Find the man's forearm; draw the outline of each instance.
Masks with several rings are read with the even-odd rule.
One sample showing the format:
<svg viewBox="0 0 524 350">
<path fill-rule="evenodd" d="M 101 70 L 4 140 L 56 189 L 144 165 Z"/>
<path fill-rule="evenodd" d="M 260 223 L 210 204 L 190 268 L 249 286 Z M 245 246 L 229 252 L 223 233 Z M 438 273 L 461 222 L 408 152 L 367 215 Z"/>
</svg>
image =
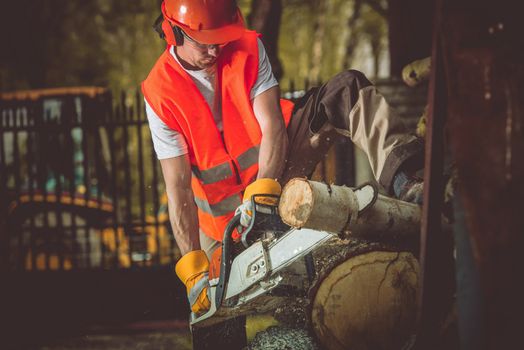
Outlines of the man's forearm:
<svg viewBox="0 0 524 350">
<path fill-rule="evenodd" d="M 262 133 L 261 143 L 259 153 L 259 167 L 258 178 L 271 178 L 276 179 L 281 176 L 285 167 L 285 160 L 287 155 L 288 143 L 288 139 L 285 124 L 283 119 L 279 101 L 280 91 L 277 85 L 256 96 L 253 101 L 253 108 Z"/>
<path fill-rule="evenodd" d="M 177 188 L 172 191 L 172 196 L 168 196 L 168 204 L 170 221 L 176 242 L 181 251 L 182 256 L 190 251 L 200 249 L 197 208 L 194 202 L 193 193 L 191 188 L 184 189 L 180 188 Z"/>
<path fill-rule="evenodd" d="M 258 178 L 270 178 L 277 179 L 282 175 L 285 165 L 285 160 L 288 147 L 288 139 L 284 124 L 280 127 L 276 126 L 271 130 L 266 131 L 262 138 L 259 153 L 259 167 Z"/>
<path fill-rule="evenodd" d="M 194 201 L 193 192 L 191 188 L 191 169 L 188 154 L 176 157 L 164 159 L 160 160 L 166 188 L 166 192 L 168 199 L 168 206 L 170 221 L 176 242 L 180 249 L 182 254 L 186 254 L 190 251 L 200 249 L 199 237 L 197 208 Z"/>
</svg>

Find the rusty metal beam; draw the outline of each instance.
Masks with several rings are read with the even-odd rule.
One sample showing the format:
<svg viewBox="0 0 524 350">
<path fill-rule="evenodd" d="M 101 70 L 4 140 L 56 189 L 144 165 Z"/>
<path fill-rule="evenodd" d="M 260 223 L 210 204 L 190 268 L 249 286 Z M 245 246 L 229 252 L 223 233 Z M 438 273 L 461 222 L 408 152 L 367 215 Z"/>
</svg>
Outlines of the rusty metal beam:
<svg viewBox="0 0 524 350">
<path fill-rule="evenodd" d="M 443 177 L 444 147 L 444 129 L 447 113 L 447 100 L 445 76 L 443 68 L 441 26 L 442 2 L 437 0 L 434 24 L 432 55 L 432 67 L 428 97 L 428 110 L 425 146 L 424 190 L 423 206 L 421 224 L 420 259 L 422 271 L 420 282 L 419 309 L 415 349 L 432 349 L 438 346 L 438 341 L 442 320 L 450 309 L 450 289 L 452 289 L 453 270 L 452 247 L 450 237 L 442 232 L 441 221 L 444 188 Z"/>
<path fill-rule="evenodd" d="M 481 289 L 478 293 L 483 297 L 482 312 L 485 332 L 465 335 L 480 338 L 487 349 L 524 349 L 524 341 L 522 337 L 522 317 L 524 313 L 524 284 L 522 280 L 524 265 L 522 261 L 524 242 L 524 217 L 522 207 L 524 195 L 524 42 L 522 38 L 524 23 L 518 2 L 486 0 L 464 0 L 448 3 L 443 25 L 448 29 L 444 34 L 447 48 L 445 59 L 448 76 L 453 78 L 449 83 L 449 118 L 450 142 L 453 158 L 456 163 L 465 224 L 471 244 L 475 266 L 478 271 Z M 475 312 L 470 313 L 459 317 L 475 317 Z M 470 326 L 465 318 L 464 323 Z"/>
</svg>

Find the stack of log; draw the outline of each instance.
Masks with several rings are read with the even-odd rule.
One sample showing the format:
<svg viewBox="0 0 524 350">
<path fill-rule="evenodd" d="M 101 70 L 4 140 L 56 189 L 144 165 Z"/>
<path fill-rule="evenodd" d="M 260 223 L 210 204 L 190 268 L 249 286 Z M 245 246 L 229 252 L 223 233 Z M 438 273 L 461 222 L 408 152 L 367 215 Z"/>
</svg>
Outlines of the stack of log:
<svg viewBox="0 0 524 350">
<path fill-rule="evenodd" d="M 284 187 L 279 208 L 279 212 L 284 222 L 293 227 L 328 231 L 338 234 L 330 242 L 314 252 L 316 275 L 309 293 L 309 305 L 305 313 L 311 327 L 320 343 L 327 349 L 405 349 L 415 333 L 419 279 L 418 245 L 421 211 L 421 207 L 380 195 L 374 204 L 361 212 L 353 190 L 342 186 L 332 186 L 303 179 L 293 179 Z M 430 57 L 407 64 L 402 73 L 404 82 L 411 87 L 418 85 L 428 79 L 431 68 Z M 417 133 L 421 138 L 425 136 L 426 111 L 417 122 Z"/>
<path fill-rule="evenodd" d="M 334 186 L 302 179 L 293 179 L 287 184 L 282 193 L 279 212 L 284 222 L 294 227 L 318 229 L 336 233 L 330 242 L 314 252 L 316 275 L 309 293 L 309 304 L 306 309 L 309 324 L 322 346 L 327 349 L 401 349 L 415 332 L 419 268 L 413 247 L 417 237 L 421 211 L 418 206 L 379 195 L 373 205 L 359 213 L 358 202 L 352 189 L 342 186 Z"/>
</svg>

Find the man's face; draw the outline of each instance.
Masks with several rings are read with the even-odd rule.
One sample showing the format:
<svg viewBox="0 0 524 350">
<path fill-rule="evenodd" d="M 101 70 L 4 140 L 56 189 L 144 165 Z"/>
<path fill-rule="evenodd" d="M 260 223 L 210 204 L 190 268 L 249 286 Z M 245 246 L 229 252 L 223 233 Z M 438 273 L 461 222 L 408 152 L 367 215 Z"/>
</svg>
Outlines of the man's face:
<svg viewBox="0 0 524 350">
<path fill-rule="evenodd" d="M 184 32 L 184 42 L 182 46 L 179 46 L 177 52 L 182 55 L 185 61 L 198 69 L 204 69 L 212 67 L 216 62 L 218 56 L 222 48 L 226 44 L 217 44 L 211 45 L 198 43 L 198 42 L 188 36 Z"/>
</svg>

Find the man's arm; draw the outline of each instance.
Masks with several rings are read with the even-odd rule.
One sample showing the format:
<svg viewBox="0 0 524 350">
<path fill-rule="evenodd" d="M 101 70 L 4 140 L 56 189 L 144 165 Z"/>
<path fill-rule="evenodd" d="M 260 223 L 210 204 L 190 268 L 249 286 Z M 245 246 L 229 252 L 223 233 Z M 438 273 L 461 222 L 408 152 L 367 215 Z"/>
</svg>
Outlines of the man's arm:
<svg viewBox="0 0 524 350">
<path fill-rule="evenodd" d="M 253 100 L 253 110 L 261 129 L 262 136 L 259 154 L 259 170 L 257 178 L 267 178 L 278 179 L 282 174 L 284 169 L 288 146 L 288 139 L 284 121 L 280 107 L 280 91 L 277 85 L 257 95 Z"/>
<path fill-rule="evenodd" d="M 188 155 L 186 154 L 177 157 L 160 160 L 167 193 L 168 201 L 169 217 L 176 242 L 183 255 L 191 251 L 200 249 L 197 209 L 194 201 L 193 192 L 191 188 L 191 168 Z"/>
</svg>

